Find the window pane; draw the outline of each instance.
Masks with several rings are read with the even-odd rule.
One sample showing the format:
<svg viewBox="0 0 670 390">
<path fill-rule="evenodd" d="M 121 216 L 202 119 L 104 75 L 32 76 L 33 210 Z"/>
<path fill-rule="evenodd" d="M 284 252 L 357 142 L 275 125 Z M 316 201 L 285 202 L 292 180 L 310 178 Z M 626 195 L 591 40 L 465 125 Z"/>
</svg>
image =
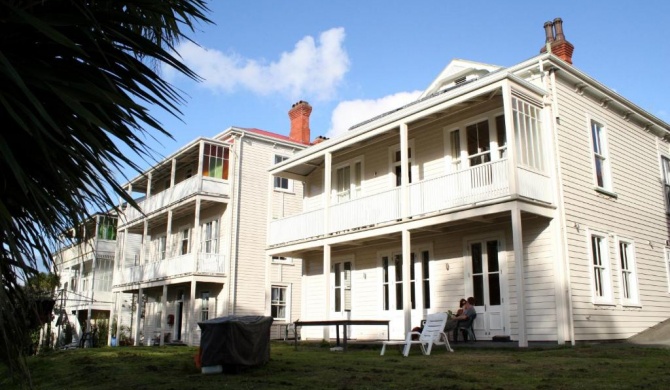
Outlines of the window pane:
<svg viewBox="0 0 670 390">
<path fill-rule="evenodd" d="M 500 286 L 499 274 L 495 273 L 496 274 L 489 274 L 489 305 L 501 305 Z"/>
<path fill-rule="evenodd" d="M 477 306 L 483 304 L 484 300 L 484 290 L 483 275 L 473 275 L 473 287 L 474 293 L 473 297 L 475 298 Z"/>
<path fill-rule="evenodd" d="M 471 245 L 473 273 L 478 274 L 483 273 L 482 254 L 482 247 L 480 243 L 476 243 Z"/>
<path fill-rule="evenodd" d="M 494 272 L 499 272 L 498 251 L 498 241 L 487 241 L 487 259 L 488 271 L 489 273 Z"/>
</svg>

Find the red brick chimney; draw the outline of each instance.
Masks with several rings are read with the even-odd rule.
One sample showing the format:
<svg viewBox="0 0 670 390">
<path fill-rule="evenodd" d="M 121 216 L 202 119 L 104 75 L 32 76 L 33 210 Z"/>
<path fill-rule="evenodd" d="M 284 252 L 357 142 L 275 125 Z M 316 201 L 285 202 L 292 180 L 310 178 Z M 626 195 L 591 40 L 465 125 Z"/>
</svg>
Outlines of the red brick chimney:
<svg viewBox="0 0 670 390">
<path fill-rule="evenodd" d="M 562 25 L 563 22 L 561 18 L 555 18 L 553 22 L 548 21 L 544 23 L 545 35 L 546 35 L 545 46 L 540 51 L 541 54 L 547 51 L 547 46 L 549 46 L 550 52 L 570 64 L 572 64 L 572 55 L 575 47 L 569 42 L 565 38 Z"/>
<path fill-rule="evenodd" d="M 293 141 L 308 145 L 310 144 L 310 135 L 309 118 L 313 108 L 306 102 L 302 100 L 294 104 L 293 103 L 291 110 L 288 112 L 291 123 L 289 138 Z"/>
</svg>

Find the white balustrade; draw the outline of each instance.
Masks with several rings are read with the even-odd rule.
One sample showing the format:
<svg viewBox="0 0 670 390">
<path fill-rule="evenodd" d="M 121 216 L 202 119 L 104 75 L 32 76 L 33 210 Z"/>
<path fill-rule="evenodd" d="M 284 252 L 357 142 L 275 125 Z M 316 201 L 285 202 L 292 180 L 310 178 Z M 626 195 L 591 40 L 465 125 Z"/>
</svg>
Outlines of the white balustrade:
<svg viewBox="0 0 670 390">
<path fill-rule="evenodd" d="M 331 206 L 330 210 L 329 227 L 329 233 L 354 229 L 394 220 L 400 218 L 400 188 L 394 188 L 394 189 L 380 193 L 351 200 Z"/>
<path fill-rule="evenodd" d="M 324 229 L 324 209 L 318 209 L 293 216 L 275 220 L 270 223 L 268 241 L 270 245 L 294 241 L 296 240 L 317 237 L 323 235 Z"/>
<path fill-rule="evenodd" d="M 203 192 L 211 194 L 224 195 L 229 195 L 229 185 L 228 181 L 206 177 L 196 175 L 176 184 L 172 187 L 158 193 L 138 203 L 138 205 L 145 214 L 148 214 L 167 206 L 196 193 Z M 142 217 L 142 213 L 138 210 L 128 205 L 124 211 L 126 223 Z"/>
<path fill-rule="evenodd" d="M 180 275 L 186 275 L 196 273 L 210 273 L 225 274 L 225 256 L 221 254 L 211 254 L 202 253 L 198 254 L 188 254 L 158 261 L 154 261 L 139 265 L 118 269 L 115 274 L 113 285 L 124 285 L 122 284 L 145 282 L 168 278 Z M 194 267 L 193 256 L 197 256 L 196 269 Z"/>
</svg>

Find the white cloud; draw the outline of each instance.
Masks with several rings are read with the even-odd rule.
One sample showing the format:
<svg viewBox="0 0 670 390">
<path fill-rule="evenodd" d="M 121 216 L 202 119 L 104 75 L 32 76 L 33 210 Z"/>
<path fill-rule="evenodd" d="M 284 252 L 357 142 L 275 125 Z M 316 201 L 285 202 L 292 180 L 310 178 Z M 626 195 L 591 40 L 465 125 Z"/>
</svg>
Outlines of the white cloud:
<svg viewBox="0 0 670 390">
<path fill-rule="evenodd" d="M 186 64 L 204 79 L 202 85 L 215 91 L 231 92 L 240 89 L 246 89 L 261 95 L 281 94 L 293 99 L 312 99 L 323 100 L 331 98 L 350 67 L 349 57 L 343 46 L 345 35 L 344 28 L 334 28 L 321 33 L 317 42 L 312 36 L 307 36 L 298 41 L 291 52 L 283 52 L 278 60 L 268 63 L 252 59 L 247 59 L 236 53 L 226 54 L 217 50 L 198 46 L 190 42 L 181 43 L 177 49 Z"/>
<path fill-rule="evenodd" d="M 422 91 L 415 91 L 411 92 L 402 92 L 387 96 L 374 100 L 355 100 L 340 102 L 333 111 L 331 118 L 331 127 L 326 136 L 330 138 L 335 137 L 346 132 L 352 126 L 381 114 L 401 107 L 417 99 L 420 95 Z"/>
</svg>

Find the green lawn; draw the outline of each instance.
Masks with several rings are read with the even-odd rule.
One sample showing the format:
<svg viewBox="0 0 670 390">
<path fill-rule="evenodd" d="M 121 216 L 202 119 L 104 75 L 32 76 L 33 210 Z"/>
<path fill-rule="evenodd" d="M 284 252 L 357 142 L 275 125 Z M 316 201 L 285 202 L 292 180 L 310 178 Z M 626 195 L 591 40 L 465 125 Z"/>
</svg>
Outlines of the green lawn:
<svg viewBox="0 0 670 390">
<path fill-rule="evenodd" d="M 379 356 L 380 346 L 350 346 L 348 353 L 334 352 L 318 344 L 300 345 L 298 350 L 281 342 L 272 342 L 271 359 L 267 365 L 246 370 L 238 374 L 203 374 L 195 367 L 194 358 L 197 349 L 192 347 L 120 347 L 58 351 L 28 359 L 36 389 L 148 389 L 175 390 L 198 389 L 467 389 L 662 389 L 670 388 L 670 349 L 614 343 L 524 349 L 508 348 L 476 348 L 455 346 L 456 352 L 452 353 L 437 347 L 430 356 L 422 356 L 419 347 L 414 345 L 409 357 L 404 358 L 396 347 L 387 348 L 385 356 Z M 4 367 L 0 366 L 0 390 L 19 388 L 8 381 Z"/>
</svg>

